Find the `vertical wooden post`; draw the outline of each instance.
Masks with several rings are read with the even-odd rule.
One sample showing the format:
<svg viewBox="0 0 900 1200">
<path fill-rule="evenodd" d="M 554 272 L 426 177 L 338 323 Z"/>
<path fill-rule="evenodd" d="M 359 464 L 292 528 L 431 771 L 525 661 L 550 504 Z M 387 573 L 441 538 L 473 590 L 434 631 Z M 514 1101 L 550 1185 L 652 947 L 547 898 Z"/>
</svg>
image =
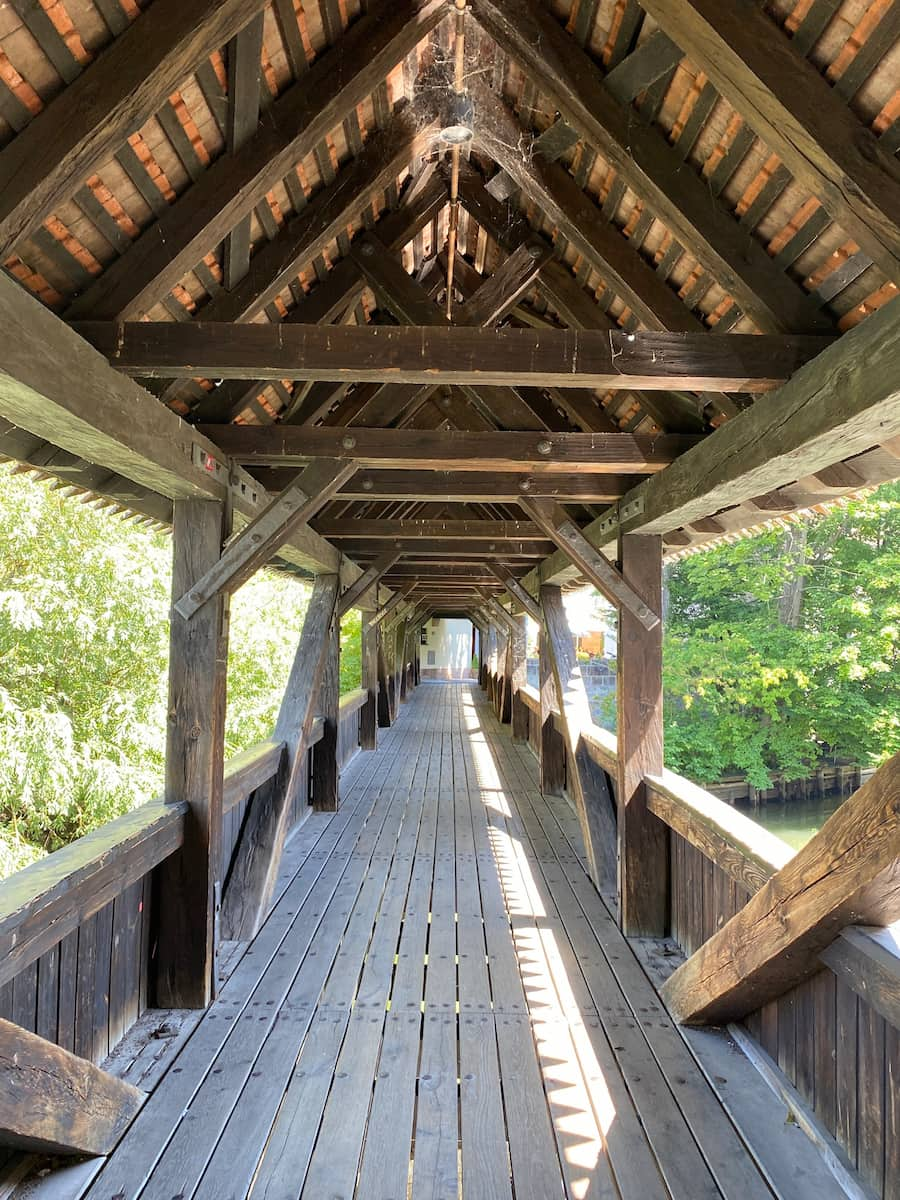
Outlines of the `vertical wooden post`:
<svg viewBox="0 0 900 1200">
<path fill-rule="evenodd" d="M 581 733 L 592 723 L 589 704 L 575 651 L 575 644 L 566 616 L 559 587 L 544 584 L 541 588 L 541 603 L 566 745 L 572 769 L 567 781 L 578 815 L 592 877 L 596 888 L 603 894 L 615 893 L 616 884 L 617 825 L 614 804 L 607 774 L 591 759 Z"/>
<path fill-rule="evenodd" d="M 513 740 L 517 742 L 527 742 L 529 729 L 529 711 L 521 698 L 520 691 L 527 683 L 526 634 L 527 616 L 523 614 L 515 619 L 518 629 L 511 639 L 512 649 L 512 732 Z"/>
<path fill-rule="evenodd" d="M 622 606 L 619 618 L 617 683 L 619 894 L 619 920 L 624 933 L 631 936 L 667 936 L 669 917 L 669 837 L 665 825 L 647 809 L 644 775 L 661 773 L 663 765 L 662 622 L 649 631 Z M 662 546 L 660 537 L 652 535 L 624 535 L 620 540 L 621 574 L 654 612 L 661 612 Z"/>
<path fill-rule="evenodd" d="M 377 714 L 378 726 L 382 728 L 389 728 L 392 723 L 392 708 L 390 690 L 391 683 L 386 656 L 385 636 L 382 626 L 377 626 L 377 675 L 378 683 L 377 706 Z"/>
<path fill-rule="evenodd" d="M 372 625 L 367 618 L 372 616 L 371 612 L 363 612 L 363 621 L 361 635 L 361 679 L 362 687 L 367 690 L 368 696 L 366 703 L 360 711 L 359 732 L 361 749 L 373 750 L 377 748 L 378 664 L 378 636 L 377 627 Z"/>
<path fill-rule="evenodd" d="M 501 699 L 499 716 L 502 723 L 511 724 L 513 717 L 513 705 L 514 637 L 511 629 L 506 629 L 505 634 L 505 645 L 502 668 L 503 673 Z"/>
<path fill-rule="evenodd" d="M 339 586 L 338 575 L 321 575 L 316 578 L 273 736 L 286 745 L 285 762 L 277 777 L 254 793 L 232 859 L 223 898 L 222 927 L 224 936 L 238 940 L 252 939 L 266 917 L 292 815 L 299 801 L 306 805 L 307 750 L 329 646 L 328 637 L 333 621 Z"/>
<path fill-rule="evenodd" d="M 337 757 L 340 692 L 340 634 L 339 621 L 335 618 L 327 633 L 328 642 L 318 700 L 316 715 L 323 719 L 323 736 L 313 747 L 311 799 L 313 807 L 318 811 L 337 812 L 339 801 L 339 771 Z"/>
<path fill-rule="evenodd" d="M 410 657 L 409 650 L 410 646 L 409 629 L 409 622 L 404 620 L 400 637 L 401 644 L 400 667 L 400 699 L 402 703 L 406 701 L 409 688 L 409 677 L 408 666 Z"/>
<path fill-rule="evenodd" d="M 222 804 L 228 625 L 228 600 L 219 596 L 209 599 L 189 621 L 172 609 L 171 618 L 165 796 L 167 803 L 189 803 L 183 846 L 158 867 L 154 879 L 155 960 L 152 965 L 154 1003 L 160 1007 L 201 1009 L 209 1005 L 215 995 L 216 901 L 222 866 Z M 226 531 L 226 506 L 218 501 L 180 500 L 174 503 L 174 555 L 172 585 L 173 606 L 219 559 Z"/>
<path fill-rule="evenodd" d="M 558 708 L 558 703 L 552 669 L 550 652 L 546 632 L 542 630 L 539 636 L 539 678 L 541 731 L 540 744 L 540 788 L 543 795 L 561 795 L 564 791 L 566 775 L 565 743 L 554 727 L 553 710 Z"/>
</svg>

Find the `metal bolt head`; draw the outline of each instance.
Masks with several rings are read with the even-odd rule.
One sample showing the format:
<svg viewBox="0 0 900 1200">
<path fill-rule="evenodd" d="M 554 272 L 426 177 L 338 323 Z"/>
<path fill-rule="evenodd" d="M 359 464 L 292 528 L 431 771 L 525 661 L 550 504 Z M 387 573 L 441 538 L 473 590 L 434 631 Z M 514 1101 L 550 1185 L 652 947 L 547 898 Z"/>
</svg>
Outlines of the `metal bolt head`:
<svg viewBox="0 0 900 1200">
<path fill-rule="evenodd" d="M 341 440 L 341 445 L 343 449 L 349 451 L 354 449 L 357 443 L 355 438 L 351 435 L 345 435 Z"/>
<path fill-rule="evenodd" d="M 361 488 L 365 491 L 370 491 L 374 489 L 374 484 L 372 480 L 367 478 L 362 481 Z"/>
<path fill-rule="evenodd" d="M 536 448 L 538 453 L 544 456 L 551 455 L 553 448 L 552 442 L 548 440 L 543 440 L 538 443 Z"/>
<path fill-rule="evenodd" d="M 374 253 L 374 246 L 369 242 L 361 244 L 360 249 L 360 255 L 367 257 L 371 257 Z"/>
<path fill-rule="evenodd" d="M 525 492 L 530 491 L 532 486 L 531 481 L 527 479 L 524 479 L 519 482 L 518 486 L 520 491 Z"/>
</svg>

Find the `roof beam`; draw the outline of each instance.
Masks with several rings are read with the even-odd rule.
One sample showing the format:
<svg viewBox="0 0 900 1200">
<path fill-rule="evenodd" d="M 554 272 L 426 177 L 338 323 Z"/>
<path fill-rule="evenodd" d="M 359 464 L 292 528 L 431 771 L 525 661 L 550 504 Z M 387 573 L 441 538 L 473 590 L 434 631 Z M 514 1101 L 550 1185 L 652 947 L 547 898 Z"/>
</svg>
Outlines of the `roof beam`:
<svg viewBox="0 0 900 1200">
<path fill-rule="evenodd" d="M 214 445 L 134 382 L 111 370 L 105 360 L 42 304 L 11 279 L 0 272 L 0 323 L 5 339 L 0 375 L 0 414 L 15 425 L 88 462 L 104 466 L 152 492 L 173 499 L 197 497 L 222 500 L 228 496 L 229 469 Z M 339 552 L 306 526 L 296 530 L 279 557 L 314 572 L 338 570 Z M 265 499 L 257 482 L 243 471 L 235 472 L 233 494 L 236 525 L 254 519 Z"/>
<path fill-rule="evenodd" d="M 321 535 L 332 540 L 345 538 L 378 540 L 399 538 L 411 541 L 417 538 L 430 541 L 441 540 L 469 539 L 475 541 L 489 541 L 500 539 L 543 541 L 547 537 L 532 521 L 411 519 L 388 520 L 380 519 L 338 519 L 320 518 L 315 521 L 315 528 Z"/>
<path fill-rule="evenodd" d="M 356 605 L 387 571 L 396 563 L 400 556 L 400 552 L 396 550 L 391 550 L 379 556 L 348 589 L 343 592 L 339 598 L 336 611 L 339 618 Z"/>
<path fill-rule="evenodd" d="M 5 260 L 19 241 L 33 231 L 118 149 L 128 136 L 161 107 L 199 64 L 233 37 L 265 7 L 263 0 L 202 0 L 186 5 L 183 0 L 156 0 L 152 15 L 142 13 L 103 53 L 31 121 L 0 154 L 0 260 Z"/>
<path fill-rule="evenodd" d="M 750 6 L 738 8 L 712 0 L 649 0 L 644 6 L 784 163 L 798 181 L 817 197 L 831 216 L 894 281 L 900 282 L 900 166 L 813 63 L 801 55 L 763 9 Z"/>
<path fill-rule="evenodd" d="M 601 152 L 611 165 L 764 331 L 816 332 L 828 327 L 828 320 L 794 281 L 774 267 L 763 246 L 753 240 L 725 207 L 711 196 L 705 181 L 688 168 L 660 130 L 637 119 L 631 107 L 619 103 L 605 86 L 595 64 L 540 0 L 477 0 L 475 16 L 492 38 L 540 83 L 542 93 L 551 98 L 564 118 Z M 758 46 L 761 54 L 772 40 L 769 36 Z"/>
<path fill-rule="evenodd" d="M 339 493 L 339 500 L 376 501 L 435 501 L 448 502 L 515 503 L 522 494 L 553 497 L 583 503 L 611 503 L 626 493 L 636 480 L 635 475 L 581 471 L 562 473 L 502 473 L 483 471 L 459 472 L 397 469 L 360 471 Z M 269 491 L 279 490 L 295 472 L 288 468 L 253 468 L 253 472 Z"/>
<path fill-rule="evenodd" d="M 260 129 L 234 155 L 224 154 L 71 306 L 70 316 L 139 318 L 157 303 L 252 209 L 257 202 L 359 106 L 385 77 L 446 15 L 444 0 L 378 0 L 343 34 L 337 46 L 321 55 L 303 77 L 272 104 Z"/>
<path fill-rule="evenodd" d="M 231 425 L 203 427 L 226 455 L 241 463 L 284 464 L 322 457 L 355 461 L 359 467 L 392 467 L 433 470 L 519 472 L 535 467 L 542 473 L 571 472 L 577 468 L 643 473 L 661 469 L 698 441 L 690 435 L 643 436 L 625 433 L 601 434 L 566 433 L 550 435 L 530 432 L 421 430 L 358 428 L 348 431 L 323 427 L 303 427 Z"/>
<path fill-rule="evenodd" d="M 672 388 L 767 391 L 781 383 L 833 341 L 815 336 L 676 334 L 517 329 L 469 329 L 453 326 L 296 326 L 249 324 L 150 322 L 113 323 L 88 321 L 73 327 L 125 374 L 141 377 L 199 374 L 219 378 L 300 379 L 420 384 L 513 385 L 663 389 Z"/>
<path fill-rule="evenodd" d="M 486 558 L 490 557 L 543 559 L 552 549 L 552 540 L 545 537 L 543 541 L 523 540 L 502 537 L 489 539 L 464 537 L 456 539 L 437 538 L 429 539 L 416 536 L 409 538 L 399 537 L 392 539 L 390 544 L 395 550 L 404 554 L 406 561 L 414 561 L 421 558 Z M 367 557 L 372 555 L 380 544 L 376 541 L 346 539 L 341 542 L 341 549 L 355 560 L 362 562 Z"/>
<path fill-rule="evenodd" d="M 614 565 L 588 542 L 577 525 L 560 504 L 549 500 L 520 500 L 521 506 L 560 548 L 597 589 L 614 605 L 626 608 L 646 630 L 654 629 L 660 622 L 659 614 L 652 612 L 642 598 L 634 590 Z"/>
<path fill-rule="evenodd" d="M 658 482 L 649 479 L 626 494 L 617 506 L 582 530 L 595 547 L 615 553 L 619 532 L 665 534 L 771 492 L 900 435 L 900 300 L 894 299 L 848 332 L 778 390 L 758 400 L 753 406 L 719 428 L 667 469 Z M 533 592 L 541 582 L 564 579 L 572 574 L 567 558 L 558 551 L 524 582 Z M 748 512 L 748 524 L 761 520 L 759 508 Z"/>
<path fill-rule="evenodd" d="M 325 504 L 353 472 L 353 464 L 320 459 L 310 465 L 251 522 L 226 544 L 219 559 L 173 606 L 180 616 L 189 621 L 213 596 L 233 593 L 258 570 L 267 564 L 292 533 Z"/>
</svg>

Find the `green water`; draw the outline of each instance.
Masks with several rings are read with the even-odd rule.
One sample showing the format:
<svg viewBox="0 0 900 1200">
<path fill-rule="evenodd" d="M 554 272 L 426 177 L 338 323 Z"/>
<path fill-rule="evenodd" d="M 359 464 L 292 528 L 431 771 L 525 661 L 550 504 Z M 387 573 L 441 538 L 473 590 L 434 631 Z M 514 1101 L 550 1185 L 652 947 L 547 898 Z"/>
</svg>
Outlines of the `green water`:
<svg viewBox="0 0 900 1200">
<path fill-rule="evenodd" d="M 833 796 L 820 800 L 790 800 L 783 804 L 773 803 L 761 805 L 757 812 L 744 805 L 735 806 L 747 815 L 796 849 L 802 847 L 821 827 L 842 801 L 841 796 Z"/>
</svg>

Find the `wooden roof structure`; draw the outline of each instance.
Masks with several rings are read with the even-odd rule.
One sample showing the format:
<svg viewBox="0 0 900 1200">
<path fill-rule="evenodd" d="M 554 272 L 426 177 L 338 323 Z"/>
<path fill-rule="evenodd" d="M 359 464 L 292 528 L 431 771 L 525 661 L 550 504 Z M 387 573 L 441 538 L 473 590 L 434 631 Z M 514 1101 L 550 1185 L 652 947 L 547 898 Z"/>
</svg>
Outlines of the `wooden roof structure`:
<svg viewBox="0 0 900 1200">
<path fill-rule="evenodd" d="M 527 584 L 580 577 L 531 509 L 552 498 L 601 551 L 622 530 L 660 532 L 672 553 L 898 476 L 895 294 L 900 280 L 900 53 L 896 7 L 878 0 L 778 0 L 734 8 L 703 0 L 474 0 L 467 8 L 440 0 L 284 0 L 186 4 L 168 0 L 14 0 L 0 12 L 0 255 L 9 359 L 0 393 L 0 453 L 122 511 L 167 524 L 179 495 L 232 493 L 238 523 L 255 518 L 307 462 L 356 463 L 357 470 L 306 503 L 307 521 L 279 551 L 281 564 L 314 573 L 341 563 L 348 583 L 391 546 L 399 555 L 380 578 L 390 587 L 409 577 L 503 590 L 482 564 L 487 554 Z M 821 393 L 834 372 L 862 397 L 855 415 Z M 466 141 L 455 149 L 445 136 L 462 102 Z M 779 427 L 786 411 L 798 442 L 788 447 Z M 165 442 L 173 458 L 162 473 L 154 447 Z M 123 375 L 105 371 L 88 341 Z M 725 455 L 729 478 L 712 483 Z M 39 348 L 51 343 L 58 371 Z"/>
</svg>

